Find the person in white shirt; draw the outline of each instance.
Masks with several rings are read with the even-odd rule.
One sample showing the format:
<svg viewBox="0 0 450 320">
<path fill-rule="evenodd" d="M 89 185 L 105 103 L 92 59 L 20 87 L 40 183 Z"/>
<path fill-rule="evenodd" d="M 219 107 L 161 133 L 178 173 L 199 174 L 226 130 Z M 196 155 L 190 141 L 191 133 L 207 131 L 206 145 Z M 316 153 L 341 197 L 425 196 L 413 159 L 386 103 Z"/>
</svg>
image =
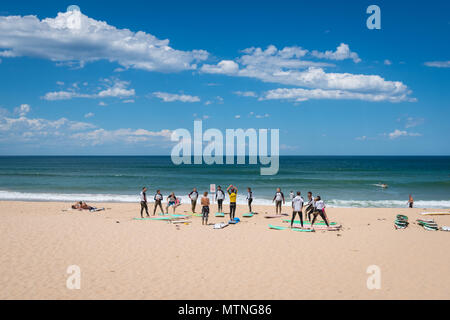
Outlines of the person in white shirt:
<svg viewBox="0 0 450 320">
<path fill-rule="evenodd" d="M 305 220 L 308 219 L 308 221 L 311 221 L 311 215 L 314 211 L 315 209 L 314 198 L 312 194 L 312 192 L 308 192 L 308 202 L 304 205 L 306 206 L 305 215 Z"/>
<path fill-rule="evenodd" d="M 223 190 L 222 191 L 221 186 L 218 186 L 217 189 L 216 193 L 215 198 L 218 204 L 218 211 L 219 213 L 223 213 L 223 201 L 225 198 L 225 194 Z"/>
<path fill-rule="evenodd" d="M 293 191 L 290 191 L 290 195 L 289 193 L 290 199 L 292 201 L 294 199 L 295 195 Z"/>
<path fill-rule="evenodd" d="M 284 194 L 282 193 L 280 188 L 277 188 L 277 191 L 273 199 L 273 202 L 275 202 L 276 208 L 276 214 L 281 214 L 282 204 L 286 203 L 285 202 Z"/>
<path fill-rule="evenodd" d="M 142 219 L 143 217 L 143 212 L 145 209 L 147 217 L 149 217 L 147 202 L 147 199 L 146 194 L 147 188 L 145 187 L 144 186 L 140 194 L 140 201 L 141 207 L 140 214 Z"/>
<path fill-rule="evenodd" d="M 311 227 L 313 227 L 313 225 L 317 217 L 317 215 L 320 215 L 328 227 L 329 227 L 329 224 L 328 219 L 325 213 L 325 205 L 323 201 L 320 196 L 317 196 L 315 199 L 315 208 L 314 215 L 313 219 L 311 223 Z"/>
<path fill-rule="evenodd" d="M 198 197 L 198 193 L 196 188 L 193 188 L 193 191 L 190 192 L 188 196 L 191 200 L 191 209 L 194 214 L 197 202 Z"/>
<path fill-rule="evenodd" d="M 247 197 L 249 212 L 250 213 L 252 213 L 252 206 L 253 196 L 251 188 L 249 186 L 248 190 Z"/>
<path fill-rule="evenodd" d="M 301 223 L 301 227 L 303 227 L 302 207 L 303 207 L 304 200 L 303 199 L 301 196 L 301 192 L 297 192 L 297 196 L 294 197 L 292 201 L 292 205 L 293 211 L 291 222 L 291 228 L 293 227 L 294 219 L 295 221 L 295 216 L 298 214 Z"/>
<path fill-rule="evenodd" d="M 158 205 L 160 207 L 161 213 L 164 213 L 163 207 L 162 206 L 163 196 L 160 191 L 161 190 L 157 190 L 157 191 L 154 197 L 155 204 L 154 205 L 154 210 L 153 215 L 155 215 Z"/>
</svg>

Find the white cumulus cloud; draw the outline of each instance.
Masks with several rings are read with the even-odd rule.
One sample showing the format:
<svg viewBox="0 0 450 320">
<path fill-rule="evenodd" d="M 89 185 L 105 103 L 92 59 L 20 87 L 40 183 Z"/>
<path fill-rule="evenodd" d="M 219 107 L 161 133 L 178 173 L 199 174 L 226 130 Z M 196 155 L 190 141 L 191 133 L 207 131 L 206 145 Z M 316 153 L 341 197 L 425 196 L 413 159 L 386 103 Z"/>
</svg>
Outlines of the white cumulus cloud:
<svg viewBox="0 0 450 320">
<path fill-rule="evenodd" d="M 356 63 L 362 62 L 357 53 L 351 51 L 348 45 L 344 43 L 341 43 L 336 49 L 336 51 L 331 51 L 321 52 L 314 50 L 312 53 L 312 55 L 318 58 L 333 60 L 340 60 L 351 59 Z"/>
<path fill-rule="evenodd" d="M 119 63 L 122 67 L 165 72 L 197 69 L 197 63 L 208 59 L 208 52 L 201 50 L 183 51 L 174 49 L 169 46 L 169 40 L 161 40 L 150 34 L 142 31 L 134 32 L 127 29 L 120 29 L 110 25 L 108 23 L 90 18 L 79 11 L 70 11 L 58 14 L 56 18 L 48 18 L 41 20 L 35 16 L 4 16 L 0 18 L 0 57 L 9 58 L 24 56 L 41 58 L 64 63 L 77 63 L 81 66 L 88 62 L 103 60 Z"/>
<path fill-rule="evenodd" d="M 324 69 L 335 66 L 327 63 L 304 60 L 304 57 L 308 56 L 308 51 L 298 47 L 289 47 L 279 50 L 274 46 L 270 46 L 266 49 L 256 48 L 245 49 L 242 56 L 233 61 L 229 60 L 224 60 L 215 65 L 204 64 L 200 70 L 205 73 L 214 73 L 232 76 L 254 78 L 264 82 L 295 86 L 290 93 L 297 102 L 309 99 L 358 99 L 372 101 L 389 101 L 393 102 L 406 101 L 417 101 L 409 96 L 413 93 L 406 85 L 399 81 L 389 81 L 378 75 L 372 75 L 345 73 L 328 72 Z M 335 52 L 322 53 L 314 51 L 310 54 L 317 58 L 339 60 L 348 58 L 358 62 L 360 58 L 349 49 L 348 45 L 341 44 Z M 276 95 L 271 91 L 266 96 L 266 98 L 274 99 Z M 286 93 L 279 98 L 285 99 Z M 280 89 L 287 93 L 289 89 Z"/>
<path fill-rule="evenodd" d="M 437 61 L 425 62 L 424 64 L 429 67 L 446 68 L 450 68 L 450 60 L 448 61 Z"/>
<path fill-rule="evenodd" d="M 118 79 L 103 79 L 102 84 L 104 88 L 99 90 L 93 93 L 84 92 L 80 92 L 78 85 L 74 84 L 70 88 L 63 90 L 51 92 L 46 93 L 42 98 L 46 100 L 52 101 L 61 100 L 69 100 L 75 98 L 88 98 L 92 99 L 99 98 L 127 98 L 131 97 L 135 95 L 135 90 L 129 88 L 130 82 L 126 81 L 122 81 Z M 100 105 L 105 105 L 104 103 L 100 102 Z"/>
<path fill-rule="evenodd" d="M 158 98 L 162 100 L 164 102 L 175 102 L 175 101 L 192 103 L 195 102 L 199 102 L 200 100 L 199 96 L 194 96 L 182 94 L 174 94 L 163 92 L 154 92 L 153 95 Z"/>
<path fill-rule="evenodd" d="M 397 129 L 392 132 L 388 134 L 389 139 L 396 139 L 403 136 L 421 136 L 421 134 L 419 133 L 414 133 L 403 130 L 402 130 Z"/>
</svg>

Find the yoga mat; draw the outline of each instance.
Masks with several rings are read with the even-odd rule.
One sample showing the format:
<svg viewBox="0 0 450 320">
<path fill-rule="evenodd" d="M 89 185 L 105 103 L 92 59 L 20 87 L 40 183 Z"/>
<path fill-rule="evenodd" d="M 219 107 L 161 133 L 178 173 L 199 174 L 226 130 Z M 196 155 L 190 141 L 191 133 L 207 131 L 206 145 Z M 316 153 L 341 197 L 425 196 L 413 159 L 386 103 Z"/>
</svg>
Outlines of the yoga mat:
<svg viewBox="0 0 450 320">
<path fill-rule="evenodd" d="M 315 222 L 314 225 L 326 225 L 325 222 Z M 284 219 L 281 221 L 290 223 L 292 221 L 288 219 Z M 312 222 L 307 222 L 303 221 L 303 224 L 306 225 L 310 225 L 311 223 Z M 294 220 L 294 223 L 299 224 L 301 223 L 300 220 Z M 332 222 L 331 221 L 330 226 L 336 225 L 338 223 L 334 222 Z"/>
</svg>

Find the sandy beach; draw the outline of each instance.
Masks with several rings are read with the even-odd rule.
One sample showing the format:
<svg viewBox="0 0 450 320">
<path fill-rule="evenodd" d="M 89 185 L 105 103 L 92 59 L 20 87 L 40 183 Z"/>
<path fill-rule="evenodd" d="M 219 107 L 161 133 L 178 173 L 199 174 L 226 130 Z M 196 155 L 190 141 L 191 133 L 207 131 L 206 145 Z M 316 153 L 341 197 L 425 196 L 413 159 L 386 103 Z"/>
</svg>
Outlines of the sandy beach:
<svg viewBox="0 0 450 320">
<path fill-rule="evenodd" d="M 328 208 L 329 219 L 343 225 L 342 231 L 321 231 L 313 233 L 269 230 L 268 224 L 288 226 L 279 219 L 265 219 L 266 212 L 272 215 L 274 207 L 255 206 L 256 216 L 242 219 L 241 223 L 219 230 L 201 224 L 201 218 L 192 216 L 190 225 L 177 225 L 162 221 L 137 221 L 132 219 L 139 216 L 139 204 L 123 203 L 91 203 L 98 207 L 105 207 L 107 211 L 96 213 L 69 210 L 70 203 L 28 202 L 5 202 L 0 202 L 0 237 L 1 245 L 0 268 L 0 299 L 446 299 L 450 298 L 450 283 L 448 246 L 450 242 L 450 232 L 428 231 L 414 223 L 424 209 L 384 209 Z M 75 264 L 81 269 L 81 290 L 70 290 L 66 287 L 67 267 Z M 367 286 L 367 267 L 377 265 L 381 272 L 381 289 L 369 290 Z M 395 230 L 393 223 L 395 214 L 407 214 L 411 223 L 406 230 Z M 438 225 L 450 225 L 450 216 L 433 216 Z M 238 206 L 237 217 L 247 211 L 245 206 Z M 187 205 L 182 205 L 176 213 L 183 213 L 189 210 Z M 228 219 L 211 217 L 210 223 L 226 221 Z M 290 207 L 284 207 L 283 212 L 290 213 Z"/>
</svg>

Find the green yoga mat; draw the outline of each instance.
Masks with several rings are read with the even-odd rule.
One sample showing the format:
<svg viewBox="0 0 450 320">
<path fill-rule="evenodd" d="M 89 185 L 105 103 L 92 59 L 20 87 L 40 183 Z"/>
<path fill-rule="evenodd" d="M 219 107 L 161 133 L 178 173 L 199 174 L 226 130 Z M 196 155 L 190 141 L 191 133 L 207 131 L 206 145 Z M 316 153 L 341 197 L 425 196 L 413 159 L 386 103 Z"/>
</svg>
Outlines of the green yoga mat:
<svg viewBox="0 0 450 320">
<path fill-rule="evenodd" d="M 269 223 L 269 227 L 270 229 L 279 230 L 285 230 L 289 228 L 285 227 L 271 225 Z"/>
<path fill-rule="evenodd" d="M 148 220 L 162 220 L 160 221 L 167 220 L 171 220 L 171 218 L 167 217 L 157 217 L 153 218 L 135 218 L 132 220 L 137 220 L 141 221 Z"/>
<path fill-rule="evenodd" d="M 275 230 L 284 230 L 289 229 L 291 228 L 279 226 L 270 225 L 269 223 L 269 228 Z M 303 232 L 313 232 L 316 230 L 312 229 L 305 229 L 297 228 L 293 228 L 292 231 Z"/>
<path fill-rule="evenodd" d="M 315 232 L 315 230 L 313 229 L 306 229 L 296 228 L 291 229 L 294 231 L 303 232 Z"/>
<path fill-rule="evenodd" d="M 188 216 L 189 215 L 177 214 L 173 214 L 170 216 L 177 218 L 187 218 Z"/>
<path fill-rule="evenodd" d="M 315 222 L 314 225 L 326 225 L 325 222 Z M 288 219 L 284 219 L 281 221 L 290 223 L 292 221 Z M 301 223 L 300 220 L 294 220 L 295 225 L 296 224 L 300 224 Z M 303 221 L 303 224 L 305 225 L 309 225 L 312 223 L 305 221 Z M 331 221 L 330 226 L 338 224 L 336 222 L 332 222 Z"/>
<path fill-rule="evenodd" d="M 223 217 L 226 215 L 223 213 L 217 213 L 216 212 L 215 217 Z"/>
</svg>

